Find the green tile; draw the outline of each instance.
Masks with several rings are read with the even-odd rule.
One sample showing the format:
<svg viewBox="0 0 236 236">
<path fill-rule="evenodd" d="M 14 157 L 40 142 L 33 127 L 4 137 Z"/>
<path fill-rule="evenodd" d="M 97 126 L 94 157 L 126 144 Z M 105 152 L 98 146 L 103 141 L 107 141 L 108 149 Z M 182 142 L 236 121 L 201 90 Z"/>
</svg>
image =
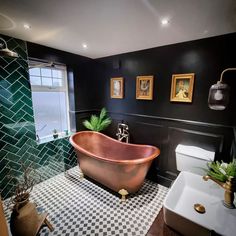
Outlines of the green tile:
<svg viewBox="0 0 236 236">
<path fill-rule="evenodd" d="M 13 94 L 8 90 L 5 89 L 1 90 L 1 96 L 2 96 L 7 99 L 9 99 Z"/>
<path fill-rule="evenodd" d="M 17 46 L 18 45 L 17 41 L 13 38 L 9 38 L 11 39 L 7 40 L 7 44 L 9 49 L 11 50 Z"/>
<path fill-rule="evenodd" d="M 17 153 L 19 150 L 20 149 L 15 146 L 8 144 L 6 144 L 4 148 L 5 151 L 8 151 L 12 153 Z"/>
<path fill-rule="evenodd" d="M 31 164 L 38 168 L 42 166 L 48 166 L 53 165 L 55 173 L 60 172 L 62 167 L 67 168 L 71 167 L 76 164 L 76 160 L 75 153 L 71 149 L 67 139 L 55 140 L 49 143 L 38 145 L 35 140 L 35 129 L 32 102 L 32 96 L 30 87 L 27 60 L 21 60 L 21 56 L 27 59 L 26 42 L 6 36 L 2 36 L 9 42 L 9 48 L 14 47 L 20 55 L 20 58 L 16 59 L 0 58 L 0 105 L 0 159 L 0 186 L 4 189 L 2 193 L 4 198 L 11 196 L 13 187 L 9 181 L 5 176 L 8 170 L 7 166 L 11 166 L 15 175 L 19 175 L 23 173 L 20 167 L 20 163 Z M 67 166 L 65 167 L 65 161 Z"/>
<path fill-rule="evenodd" d="M 40 151 L 32 147 L 30 147 L 27 151 L 30 153 L 36 155 L 37 157 Z"/>
<path fill-rule="evenodd" d="M 10 84 L 7 80 L 0 79 L 0 86 L 1 90 L 7 89 L 11 86 L 11 82 Z"/>
<path fill-rule="evenodd" d="M 29 106 L 32 106 L 32 102 L 31 98 L 29 98 L 24 95 L 24 96 L 21 97 L 21 100 L 26 104 Z"/>
<path fill-rule="evenodd" d="M 13 93 L 18 90 L 20 89 L 23 90 L 21 89 L 22 85 L 20 82 L 17 81 L 14 83 L 8 88 L 10 92 L 11 91 Z"/>
<path fill-rule="evenodd" d="M 5 78 L 9 75 L 9 73 L 1 67 L 0 68 L 0 77 Z"/>
<path fill-rule="evenodd" d="M 9 166 L 8 168 L 5 164 L 4 169 L 3 167 L 0 171 L 0 175 L 2 176 L 2 178 L 6 176 L 9 172 Z M 1 183 L 1 182 L 0 181 L 0 183 Z"/>
<path fill-rule="evenodd" d="M 10 84 L 12 84 L 19 80 L 21 76 L 18 72 L 19 71 L 16 71 L 12 72 L 9 76 L 5 78 Z"/>
<path fill-rule="evenodd" d="M 14 115 L 15 113 L 10 110 L 5 108 L 4 106 L 1 110 L 2 115 L 9 117 L 15 116 Z"/>
<path fill-rule="evenodd" d="M 18 141 L 16 145 L 21 148 L 25 143 L 27 139 L 26 137 L 22 136 L 22 138 L 21 136 L 19 140 L 18 138 Z"/>
<path fill-rule="evenodd" d="M 26 114 L 25 113 L 23 117 L 22 117 L 25 121 L 30 122 L 34 122 L 34 120 L 32 116 L 27 113 Z"/>
<path fill-rule="evenodd" d="M 7 65 L 4 69 L 10 74 L 14 71 L 19 68 L 19 64 L 14 60 L 12 62 Z"/>
<path fill-rule="evenodd" d="M 4 160 L 3 158 L 7 155 L 8 152 L 2 149 L 1 151 L 0 149 L 0 162 Z"/>
<path fill-rule="evenodd" d="M 30 146 L 26 144 L 25 144 L 21 147 L 20 147 L 18 152 L 17 155 L 21 156 L 25 154 L 25 153 L 28 149 L 29 147 L 30 149 Z"/>
<path fill-rule="evenodd" d="M 16 162 L 10 161 L 9 163 L 9 167 L 14 169 L 17 170 L 21 169 L 22 166 L 20 166 L 22 165 Z"/>
<path fill-rule="evenodd" d="M 11 124 L 15 122 L 11 119 L 3 115 L 0 119 L 0 123 L 1 122 L 4 124 Z"/>
<path fill-rule="evenodd" d="M 29 98 L 33 97 L 32 96 L 32 94 L 30 90 L 30 89 L 24 86 L 24 87 L 21 88 L 21 92 L 26 96 Z"/>
<path fill-rule="evenodd" d="M 12 118 L 15 122 L 20 121 L 25 114 L 26 113 L 22 110 L 19 110 Z"/>
<path fill-rule="evenodd" d="M 18 101 L 11 107 L 11 111 L 16 112 L 26 104 L 22 103 L 24 102 L 20 100 Z"/>
<path fill-rule="evenodd" d="M 4 68 L 8 63 L 7 61 L 2 58 L 4 57 L 0 57 L 0 66 Z"/>
<path fill-rule="evenodd" d="M 5 134 L 1 139 L 2 142 L 4 142 L 8 143 L 12 145 L 15 145 L 17 143 L 18 139 L 13 138 L 15 137 L 10 136 L 7 134 Z"/>
<path fill-rule="evenodd" d="M 49 149 L 47 152 L 48 155 L 52 156 L 56 154 L 57 153 Z"/>
<path fill-rule="evenodd" d="M 26 59 L 27 58 L 27 54 L 26 53 L 21 47 L 17 47 L 16 49 L 15 47 L 15 51 L 19 54 L 19 56 Z"/>
</svg>

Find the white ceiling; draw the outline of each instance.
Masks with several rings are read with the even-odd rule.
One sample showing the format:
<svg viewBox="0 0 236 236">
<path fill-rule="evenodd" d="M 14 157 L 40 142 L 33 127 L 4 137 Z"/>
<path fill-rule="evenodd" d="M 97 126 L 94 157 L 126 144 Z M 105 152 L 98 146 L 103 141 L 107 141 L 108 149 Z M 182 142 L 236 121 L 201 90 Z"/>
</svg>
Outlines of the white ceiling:
<svg viewBox="0 0 236 236">
<path fill-rule="evenodd" d="M 236 0 L 36 0 L 0 0 L 0 33 L 47 46 L 82 55 L 93 58 L 96 58 L 128 52 L 181 42 L 229 33 L 236 32 Z M 164 27 L 161 23 L 162 18 L 168 18 L 170 23 Z M 23 26 L 26 22 L 31 25 L 31 30 L 25 30 Z M 82 47 L 83 43 L 88 45 L 87 50 Z"/>
</svg>

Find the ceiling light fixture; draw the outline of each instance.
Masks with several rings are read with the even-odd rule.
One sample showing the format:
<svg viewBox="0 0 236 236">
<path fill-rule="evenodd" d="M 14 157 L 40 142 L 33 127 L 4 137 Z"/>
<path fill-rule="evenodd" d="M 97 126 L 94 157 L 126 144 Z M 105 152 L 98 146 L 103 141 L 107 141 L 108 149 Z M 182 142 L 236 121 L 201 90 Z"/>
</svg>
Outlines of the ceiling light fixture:
<svg viewBox="0 0 236 236">
<path fill-rule="evenodd" d="M 15 52 L 8 49 L 7 44 L 7 42 L 2 38 L 0 38 L 0 41 L 2 41 L 3 43 L 0 42 L 0 52 L 0 56 L 12 57 L 15 58 L 20 57 L 17 55 L 19 54 Z"/>
<path fill-rule="evenodd" d="M 31 28 L 31 26 L 29 24 L 25 24 L 23 25 L 26 30 L 32 29 Z"/>
<path fill-rule="evenodd" d="M 162 19 L 161 22 L 163 26 L 165 26 L 169 24 L 169 20 L 165 18 L 166 19 Z"/>
<path fill-rule="evenodd" d="M 84 43 L 83 42 L 82 47 L 85 49 L 89 48 L 88 47 L 88 45 Z"/>
<path fill-rule="evenodd" d="M 219 82 L 218 80 L 216 84 L 212 85 L 209 91 L 208 102 L 209 108 L 215 110 L 223 110 L 226 108 L 229 101 L 229 96 L 230 88 L 227 84 L 223 83 L 223 76 L 225 72 L 230 71 L 236 71 L 236 68 L 227 68 L 229 69 L 225 69 L 221 74 L 221 76 Z"/>
</svg>

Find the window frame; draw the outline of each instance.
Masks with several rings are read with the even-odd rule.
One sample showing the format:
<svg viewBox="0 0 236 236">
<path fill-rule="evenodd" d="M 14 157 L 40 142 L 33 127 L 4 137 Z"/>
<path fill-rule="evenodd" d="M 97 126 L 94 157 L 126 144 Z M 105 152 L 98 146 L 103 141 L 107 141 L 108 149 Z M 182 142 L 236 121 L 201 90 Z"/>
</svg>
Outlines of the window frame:
<svg viewBox="0 0 236 236">
<path fill-rule="evenodd" d="M 29 81 L 31 76 L 35 76 L 40 78 L 41 81 L 41 85 L 32 85 L 30 80 L 31 92 L 37 92 L 51 92 L 49 93 L 56 92 L 65 92 L 66 115 L 67 127 L 68 132 L 70 135 L 71 129 L 70 121 L 69 106 L 69 97 L 68 84 L 67 69 L 66 65 L 62 64 L 53 63 L 52 67 L 52 63 L 46 62 L 42 62 L 41 60 L 29 59 Z M 43 68 L 47 68 L 52 70 L 55 69 L 61 70 L 63 74 L 62 75 L 62 86 L 46 86 L 42 85 L 42 77 L 46 77 L 48 76 L 42 76 L 41 69 L 45 69 Z M 50 139 L 51 135 L 45 135 L 47 136 L 40 137 L 40 139 L 39 143 L 49 142 L 50 141 L 55 140 L 54 138 Z M 40 76 L 34 75 L 30 75 L 30 69 L 34 69 L 32 68 L 40 68 Z M 66 136 L 63 131 L 59 132 L 58 131 L 59 137 L 60 138 L 62 138 Z M 54 78 L 52 74 L 50 75 L 52 76 L 47 78 L 51 78 L 53 81 L 53 78 L 57 79 L 55 76 Z M 35 112 L 33 100 L 32 98 L 33 111 Z M 34 120 L 35 127 L 35 131 L 36 129 L 36 124 Z M 36 131 L 36 137 L 38 135 Z"/>
</svg>

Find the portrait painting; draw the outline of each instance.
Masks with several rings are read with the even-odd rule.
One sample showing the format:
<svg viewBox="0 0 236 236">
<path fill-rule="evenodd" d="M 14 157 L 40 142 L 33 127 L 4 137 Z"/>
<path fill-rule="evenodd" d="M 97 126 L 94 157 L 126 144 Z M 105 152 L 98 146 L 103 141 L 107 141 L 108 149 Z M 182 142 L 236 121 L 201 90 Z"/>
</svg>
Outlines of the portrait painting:
<svg viewBox="0 0 236 236">
<path fill-rule="evenodd" d="M 171 93 L 170 97 L 170 101 L 177 102 L 192 102 L 193 91 L 194 79 L 194 73 L 189 73 L 187 74 L 176 74 L 172 75 Z"/>
<path fill-rule="evenodd" d="M 118 77 L 116 78 L 111 78 L 110 85 L 110 90 L 111 98 L 115 98 L 122 99 L 123 97 L 123 77 Z"/>
<path fill-rule="evenodd" d="M 136 81 L 136 99 L 148 100 L 152 100 L 153 98 L 153 76 L 137 76 Z"/>
</svg>

